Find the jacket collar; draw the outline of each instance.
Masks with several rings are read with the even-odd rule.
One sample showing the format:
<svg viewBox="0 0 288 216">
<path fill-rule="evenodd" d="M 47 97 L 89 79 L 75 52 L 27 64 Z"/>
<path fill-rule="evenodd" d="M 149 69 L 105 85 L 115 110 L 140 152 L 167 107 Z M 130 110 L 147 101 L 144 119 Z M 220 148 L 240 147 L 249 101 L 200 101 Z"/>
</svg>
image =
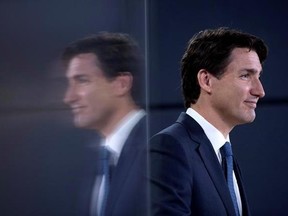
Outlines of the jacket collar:
<svg viewBox="0 0 288 216">
<path fill-rule="evenodd" d="M 228 187 L 223 186 L 224 182 L 226 184 L 225 176 L 224 175 L 220 164 L 211 143 L 205 134 L 203 130 L 199 124 L 191 117 L 185 113 L 181 113 L 181 114 L 176 122 L 183 125 L 187 130 L 188 134 L 189 134 L 191 139 L 199 144 L 196 149 L 198 152 L 206 168 L 209 175 L 213 182 L 218 193 L 222 200 L 224 205 L 226 208 L 228 215 L 235 215 L 232 199 L 231 199 Z"/>
</svg>

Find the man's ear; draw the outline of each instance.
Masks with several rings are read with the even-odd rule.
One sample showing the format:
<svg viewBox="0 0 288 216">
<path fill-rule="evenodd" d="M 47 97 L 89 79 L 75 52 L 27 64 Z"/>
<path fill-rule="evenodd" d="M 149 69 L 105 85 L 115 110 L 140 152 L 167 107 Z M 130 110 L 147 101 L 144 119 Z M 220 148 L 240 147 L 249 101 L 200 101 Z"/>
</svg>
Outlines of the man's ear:
<svg viewBox="0 0 288 216">
<path fill-rule="evenodd" d="M 133 77 L 131 73 L 129 72 L 122 72 L 115 78 L 114 82 L 115 94 L 119 96 L 125 95 L 126 94 L 130 92 L 133 84 Z"/>
<path fill-rule="evenodd" d="M 198 73 L 197 76 L 199 85 L 200 85 L 201 90 L 202 90 L 208 93 L 211 93 L 211 81 L 212 75 L 206 70 L 205 69 L 201 69 Z"/>
</svg>

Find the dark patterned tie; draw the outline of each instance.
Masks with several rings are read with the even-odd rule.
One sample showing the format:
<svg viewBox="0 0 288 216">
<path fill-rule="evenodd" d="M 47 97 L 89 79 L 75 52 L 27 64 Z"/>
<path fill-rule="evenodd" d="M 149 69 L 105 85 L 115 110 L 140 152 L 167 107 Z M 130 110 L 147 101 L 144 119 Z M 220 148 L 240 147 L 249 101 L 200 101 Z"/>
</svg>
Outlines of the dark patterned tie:
<svg viewBox="0 0 288 216">
<path fill-rule="evenodd" d="M 224 167 L 227 183 L 230 193 L 233 203 L 236 215 L 239 216 L 239 212 L 236 195 L 234 190 L 233 177 L 233 155 L 231 145 L 229 142 L 226 142 L 223 147 L 222 146 L 220 150 L 222 157 L 222 163 L 224 166 Z"/>
<path fill-rule="evenodd" d="M 104 186 L 104 190 L 103 199 L 100 212 L 100 216 L 104 216 L 105 214 L 105 209 L 106 207 L 109 190 L 110 178 L 109 167 L 109 163 L 110 153 L 108 149 L 104 146 L 101 146 L 101 150 L 102 168 L 103 174 Z"/>
</svg>

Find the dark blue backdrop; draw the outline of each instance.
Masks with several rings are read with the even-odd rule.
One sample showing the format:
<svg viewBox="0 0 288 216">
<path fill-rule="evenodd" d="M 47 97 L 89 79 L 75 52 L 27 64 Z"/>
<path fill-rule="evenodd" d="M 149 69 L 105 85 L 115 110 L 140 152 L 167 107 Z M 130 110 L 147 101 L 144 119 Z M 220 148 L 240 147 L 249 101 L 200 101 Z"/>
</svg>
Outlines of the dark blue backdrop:
<svg viewBox="0 0 288 216">
<path fill-rule="evenodd" d="M 52 0 L 48 1 L 28 0 L 0 0 L 0 25 L 1 29 L 0 46 L 0 183 L 0 216 L 74 216 L 74 207 L 79 182 L 84 146 L 94 134 L 90 132 L 73 128 L 70 113 L 61 102 L 65 87 L 60 78 L 64 76 L 58 68 L 57 58 L 65 46 L 74 40 L 99 31 L 117 31 L 130 33 L 139 43 L 147 59 L 147 82 L 143 81 L 148 88 L 147 106 L 150 116 L 150 135 L 172 123 L 183 109 L 180 87 L 179 62 L 188 41 L 194 33 L 205 28 L 213 28 L 221 26 L 227 26 L 244 30 L 262 37 L 270 47 L 269 56 L 265 64 L 262 79 L 266 92 L 266 96 L 259 105 L 256 122 L 235 128 L 231 135 L 232 141 L 242 169 L 253 214 L 264 216 L 275 215 L 279 216 L 286 215 L 288 210 L 288 160 L 286 156 L 288 149 L 286 126 L 288 118 L 288 97 L 286 67 L 285 63 L 288 56 L 288 30 L 287 26 L 288 14 L 284 3 L 276 0 L 259 1 L 201 0 L 148 0 Z"/>
</svg>

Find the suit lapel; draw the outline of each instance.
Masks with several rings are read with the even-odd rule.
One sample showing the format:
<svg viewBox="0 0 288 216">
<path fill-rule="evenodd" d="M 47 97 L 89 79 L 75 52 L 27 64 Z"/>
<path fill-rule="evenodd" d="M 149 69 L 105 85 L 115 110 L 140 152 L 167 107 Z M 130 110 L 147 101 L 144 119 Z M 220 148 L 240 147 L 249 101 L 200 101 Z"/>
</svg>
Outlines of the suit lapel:
<svg viewBox="0 0 288 216">
<path fill-rule="evenodd" d="M 121 192 L 120 192 L 123 187 L 124 183 L 126 179 L 129 175 L 129 171 L 130 171 L 133 164 L 133 162 L 137 157 L 137 151 L 135 151 L 135 148 L 131 148 L 127 146 L 124 146 L 125 148 L 121 154 L 117 165 L 115 169 L 111 183 L 111 186 L 109 195 L 109 199 L 108 203 L 112 210 L 113 206 L 112 206 L 118 198 L 119 194 L 121 194 Z M 130 142 L 126 142 L 125 145 L 129 143 Z"/>
<path fill-rule="evenodd" d="M 219 194 L 227 211 L 228 215 L 235 215 L 233 204 L 230 195 L 228 187 L 226 187 L 226 181 L 220 164 L 211 143 L 205 134 L 203 130 L 199 124 L 192 118 L 185 113 L 182 113 L 179 118 L 178 122 L 183 124 L 188 131 L 191 139 L 195 142 L 199 143 L 198 152 L 210 177 L 214 183 L 215 187 Z"/>
<path fill-rule="evenodd" d="M 247 216 L 250 215 L 250 212 L 246 195 L 244 188 L 244 187 L 243 183 L 239 166 L 236 159 L 234 157 L 234 170 L 236 177 L 240 193 L 241 197 L 242 204 L 243 216 Z"/>
<path fill-rule="evenodd" d="M 226 188 L 226 181 L 221 167 L 215 153 L 213 148 L 209 140 L 205 140 L 200 144 L 199 148 L 199 152 L 205 166 L 219 194 L 228 213 L 228 215 L 233 215 L 235 214 L 233 205 L 228 188 L 227 186 Z"/>
<path fill-rule="evenodd" d="M 109 207 L 106 212 L 109 212 L 114 209 L 114 206 L 118 199 L 120 198 L 121 194 L 125 194 L 125 190 L 124 192 L 120 191 L 125 187 L 125 180 L 130 177 L 128 176 L 134 173 L 132 168 L 134 163 L 140 155 L 141 149 L 144 145 L 143 146 L 140 144 L 145 143 L 145 130 L 144 131 L 145 125 L 145 118 L 142 118 L 136 125 L 131 132 L 123 147 L 118 163 L 113 174 L 107 203 Z"/>
</svg>

